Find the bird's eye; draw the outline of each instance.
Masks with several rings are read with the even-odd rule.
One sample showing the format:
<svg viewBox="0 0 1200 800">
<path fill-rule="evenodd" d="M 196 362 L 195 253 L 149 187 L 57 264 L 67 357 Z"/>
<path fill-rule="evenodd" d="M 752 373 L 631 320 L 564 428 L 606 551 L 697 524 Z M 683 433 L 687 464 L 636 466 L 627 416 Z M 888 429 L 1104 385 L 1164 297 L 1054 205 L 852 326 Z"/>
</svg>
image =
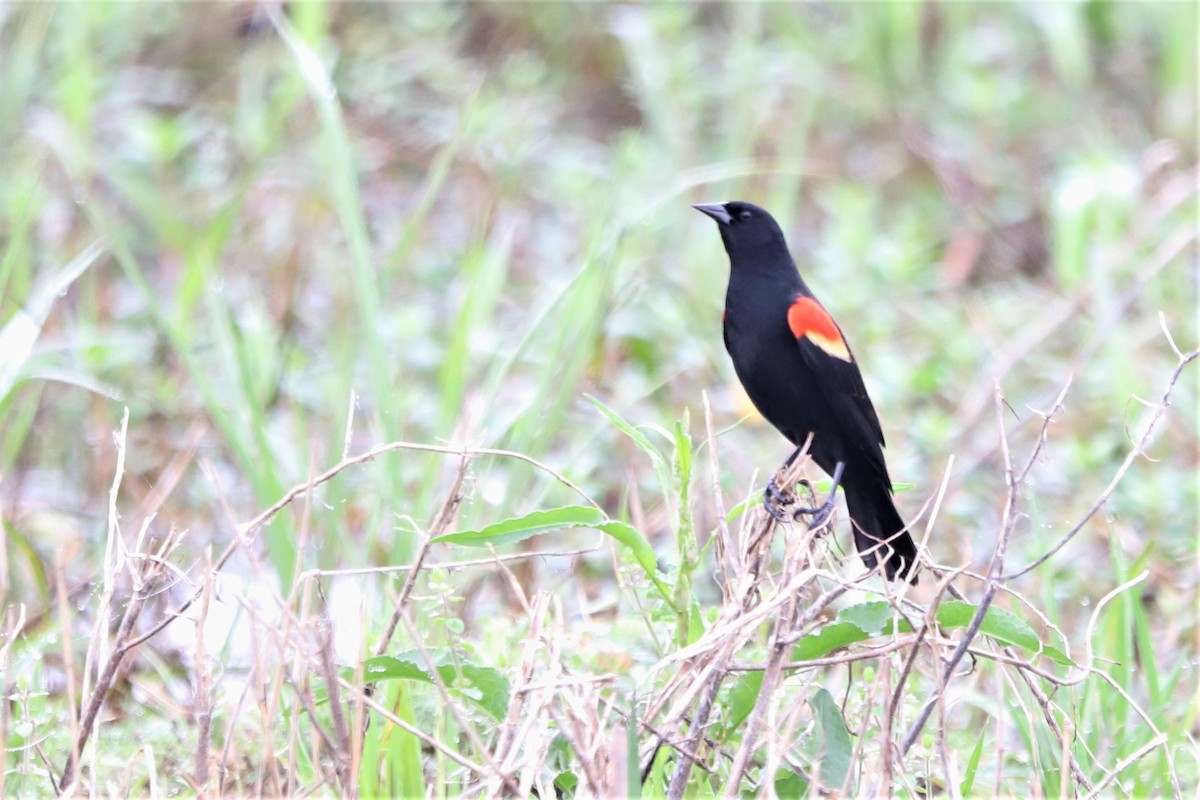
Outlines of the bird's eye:
<svg viewBox="0 0 1200 800">
<path fill-rule="evenodd" d="M 744 210 L 738 215 L 741 220 L 748 220 L 752 216 L 751 212 L 747 210 Z"/>
</svg>

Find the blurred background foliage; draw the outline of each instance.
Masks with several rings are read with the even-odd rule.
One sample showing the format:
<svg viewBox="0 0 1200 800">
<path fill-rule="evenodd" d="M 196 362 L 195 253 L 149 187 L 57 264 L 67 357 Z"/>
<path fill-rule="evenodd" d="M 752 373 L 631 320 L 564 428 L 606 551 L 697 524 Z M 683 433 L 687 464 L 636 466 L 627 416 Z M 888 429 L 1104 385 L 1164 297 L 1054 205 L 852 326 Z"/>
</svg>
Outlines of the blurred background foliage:
<svg viewBox="0 0 1200 800">
<path fill-rule="evenodd" d="M 727 267 L 717 234 L 689 203 L 739 198 L 765 205 L 780 219 L 809 283 L 846 329 L 883 422 L 903 513 L 916 515 L 953 461 L 948 493 L 929 546 L 937 562 L 980 566 L 992 551 L 1004 490 L 993 386 L 1003 387 L 1013 451 L 1026 453 L 1063 383 L 1074 375 L 1009 555 L 1014 566 L 1033 560 L 1077 521 L 1110 480 L 1177 362 L 1161 324 L 1185 351 L 1197 345 L 1197 4 L 1085 2 L 987 4 L 914 2 L 798 5 L 288 4 L 286 36 L 254 4 L 7 4 L 0 7 L 0 324 L 10 333 L 0 357 L 0 507 L 6 540 L 5 600 L 44 610 L 52 601 L 45 574 L 62 547 L 74 590 L 86 595 L 98 569 L 121 410 L 131 411 L 122 514 L 131 530 L 167 493 L 153 525 L 188 527 L 191 548 L 230 541 L 233 527 L 342 456 L 392 439 L 511 448 L 553 465 L 656 542 L 671 528 L 650 464 L 584 397 L 591 394 L 632 422 L 669 426 L 688 409 L 697 432 L 707 391 L 719 431 L 748 413 L 721 343 L 720 318 Z M 1194 370 L 1178 386 L 1172 416 L 1104 510 L 1065 551 L 1020 585 L 1070 631 L 1092 601 L 1140 568 L 1152 571 L 1142 597 L 1160 663 L 1189 665 L 1196 657 L 1197 396 Z M 405 563 L 442 501 L 455 461 L 441 456 L 395 453 L 341 475 L 319 493 L 305 566 L 344 567 Z M 517 461 L 482 458 L 473 466 L 462 528 L 573 500 L 565 489 Z M 724 496 L 740 501 L 788 451 L 775 431 L 751 419 L 719 438 Z M 604 552 L 554 569 L 532 563 L 520 579 L 562 591 L 567 604 L 615 605 L 610 559 Z M 294 572 L 299 511 L 268 530 L 261 553 L 285 586 Z M 505 601 L 502 587 L 460 604 L 467 622 Z M 713 501 L 698 487 L 695 511 L 701 532 L 715 526 Z"/>
</svg>

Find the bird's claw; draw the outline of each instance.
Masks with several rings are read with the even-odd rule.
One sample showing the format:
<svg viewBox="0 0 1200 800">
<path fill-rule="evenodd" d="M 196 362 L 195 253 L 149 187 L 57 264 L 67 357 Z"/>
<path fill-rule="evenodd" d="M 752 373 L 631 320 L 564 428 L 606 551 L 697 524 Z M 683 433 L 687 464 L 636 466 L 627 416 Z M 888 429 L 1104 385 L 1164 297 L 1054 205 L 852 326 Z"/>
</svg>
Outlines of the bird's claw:
<svg viewBox="0 0 1200 800">
<path fill-rule="evenodd" d="M 823 527 L 830 519 L 835 508 L 837 488 L 841 480 L 844 467 L 843 462 L 838 462 L 834 470 L 832 487 L 823 504 L 817 507 L 796 507 L 789 509 L 792 522 L 802 522 L 801 517 L 807 517 L 806 525 L 811 530 Z M 790 506 L 794 502 L 785 498 L 773 476 L 768 482 L 764 495 L 764 506 L 776 521 L 782 523 L 787 518 L 781 506 Z M 797 485 L 803 485 L 811 496 L 815 495 L 814 487 L 808 479 L 800 479 Z"/>
<path fill-rule="evenodd" d="M 768 482 L 764 495 L 764 506 L 770 515 L 779 523 L 786 521 L 786 515 L 780 506 L 789 504 L 778 487 L 773 477 Z"/>
<path fill-rule="evenodd" d="M 806 524 L 808 528 L 812 529 L 819 528 L 825 525 L 832 515 L 833 506 L 828 503 L 818 508 L 802 508 L 793 510 L 793 521 L 800 522 L 802 517 L 808 517 Z"/>
</svg>

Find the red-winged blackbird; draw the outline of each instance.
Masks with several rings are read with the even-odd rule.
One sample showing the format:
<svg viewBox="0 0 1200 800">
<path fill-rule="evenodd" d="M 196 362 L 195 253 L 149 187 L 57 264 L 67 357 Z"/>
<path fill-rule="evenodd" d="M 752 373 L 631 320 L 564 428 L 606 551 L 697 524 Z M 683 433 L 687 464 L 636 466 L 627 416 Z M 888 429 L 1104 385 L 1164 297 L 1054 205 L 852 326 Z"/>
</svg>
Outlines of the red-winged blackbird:
<svg viewBox="0 0 1200 800">
<path fill-rule="evenodd" d="M 883 454 L 884 435 L 850 348 L 830 314 L 819 304 L 801 278 L 778 223 L 765 210 L 743 201 L 693 206 L 716 221 L 731 265 L 724 315 L 724 340 L 737 374 L 752 402 L 765 418 L 799 449 L 812 433 L 809 452 L 814 461 L 844 489 L 857 549 L 868 568 L 875 568 L 878 554 L 885 556 L 884 570 L 889 580 L 899 575 L 916 583 L 916 547 L 893 503 L 891 484 Z M 779 493 L 771 479 L 765 498 L 767 509 L 780 520 Z M 832 508 L 836 487 L 823 508 L 799 510 L 823 520 Z"/>
</svg>

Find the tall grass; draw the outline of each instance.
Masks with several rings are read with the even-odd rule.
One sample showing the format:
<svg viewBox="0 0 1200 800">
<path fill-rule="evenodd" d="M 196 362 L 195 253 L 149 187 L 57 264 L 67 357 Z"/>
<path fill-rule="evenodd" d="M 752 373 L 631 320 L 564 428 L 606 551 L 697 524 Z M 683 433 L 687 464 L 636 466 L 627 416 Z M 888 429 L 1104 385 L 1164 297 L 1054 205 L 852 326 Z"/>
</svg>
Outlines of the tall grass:
<svg viewBox="0 0 1200 800">
<path fill-rule="evenodd" d="M 1003 524 L 1003 452 L 1030 453 L 1065 381 L 1074 381 L 1021 494 L 1007 561 L 1013 571 L 1044 554 L 1100 497 L 1149 422 L 1180 351 L 1196 348 L 1196 8 L 1190 4 L 702 6 L 364 5 L 289 3 L 284 12 L 233 5 L 16 4 L 0 8 L 0 492 L 6 792 L 52 794 L 77 732 L 88 641 L 121 641 L 103 622 L 144 594 L 148 627 L 199 594 L 204 552 L 231 549 L 214 594 L 203 644 L 182 620 L 137 647 L 109 686 L 101 728 L 80 757 L 86 784 L 152 794 L 181 792 L 206 773 L 210 792 L 360 791 L 367 795 L 594 790 L 602 762 L 651 794 L 676 772 L 672 752 L 644 753 L 656 726 L 682 723 L 646 711 L 668 692 L 659 660 L 701 641 L 727 600 L 717 533 L 785 453 L 778 435 L 748 414 L 719 341 L 725 262 L 715 235 L 687 204 L 737 195 L 769 206 L 783 221 L 807 279 L 849 333 L 881 417 L 905 515 L 928 509 L 948 473 L 928 547 L 937 562 L 983 571 Z M 1176 381 L 1169 412 L 1098 514 L 1062 551 L 997 594 L 996 605 L 1083 665 L 1029 681 L 992 646 L 892 772 L 897 793 L 1043 793 L 1111 791 L 1150 795 L 1196 787 L 1195 559 L 1198 402 L 1194 368 Z M 798 670 L 777 688 L 793 710 L 752 754 L 745 791 L 759 790 L 760 767 L 783 795 L 829 778 L 828 748 L 852 743 L 841 782 L 864 793 L 882 760 L 879 708 L 895 710 L 897 738 L 932 688 L 938 649 L 913 662 L 912 695 L 881 703 L 905 666 L 898 650 L 852 667 Z M 718 752 L 689 790 L 718 792 L 760 689 L 732 674 L 714 690 Z M 135 572 L 103 534 L 115 523 L 126 553 L 149 553 L 181 536 L 166 573 Z M 394 441 L 410 442 L 349 463 L 258 526 L 245 523 L 346 458 Z M 200 708 L 213 708 L 210 755 L 221 777 L 194 764 Z M 130 412 L 115 517 L 108 508 L 123 410 Z M 736 659 L 766 663 L 772 644 L 760 630 Z M 535 540 L 529 514 L 574 507 Z M 993 417 L 997 384 L 1011 409 L 1006 440 Z M 121 576 L 115 600 L 97 589 L 105 567 Z M 828 607 L 830 618 L 869 599 L 854 595 Z M 411 564 L 424 569 L 344 574 L 337 571 Z M 707 391 L 717 439 L 701 430 Z M 879 641 L 843 641 L 852 659 Z M 975 604 L 985 584 L 957 582 Z M 391 617 L 397 632 L 373 654 Z M 606 763 L 586 741 L 608 741 Z"/>
</svg>

